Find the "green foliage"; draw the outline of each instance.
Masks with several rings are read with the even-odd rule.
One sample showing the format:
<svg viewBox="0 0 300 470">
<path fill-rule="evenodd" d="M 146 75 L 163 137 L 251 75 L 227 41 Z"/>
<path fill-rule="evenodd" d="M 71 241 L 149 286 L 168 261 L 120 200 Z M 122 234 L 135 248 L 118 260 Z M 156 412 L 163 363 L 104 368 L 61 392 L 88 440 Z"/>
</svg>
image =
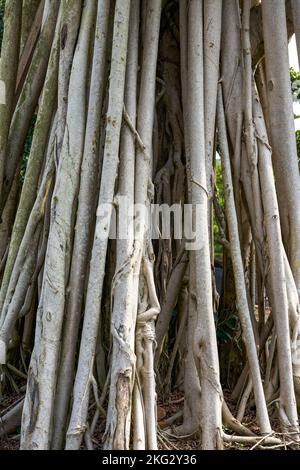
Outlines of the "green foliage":
<svg viewBox="0 0 300 470">
<path fill-rule="evenodd" d="M 218 199 L 220 204 L 223 209 L 224 207 L 224 191 L 222 175 L 222 167 L 221 162 L 219 159 L 216 163 L 215 170 L 216 183 L 218 194 Z"/>
<path fill-rule="evenodd" d="M 31 125 L 28 132 L 25 143 L 23 155 L 21 163 L 20 176 L 20 180 L 21 184 L 23 184 L 25 176 L 27 165 L 28 160 L 30 153 L 32 142 L 35 125 L 37 117 L 38 116 L 34 116 L 32 120 Z"/>
<path fill-rule="evenodd" d="M 292 84 L 295 80 L 299 80 L 300 78 L 300 72 L 296 70 L 292 67 L 290 69 L 290 75 Z"/>
<path fill-rule="evenodd" d="M 230 314 L 224 321 L 217 323 L 217 332 L 216 330 L 217 337 L 220 343 L 227 343 L 233 340 L 234 336 L 235 338 L 236 331 L 238 331 L 240 327 L 239 320 L 238 316 L 235 314 Z"/>
<path fill-rule="evenodd" d="M 226 344 L 230 342 L 235 338 L 237 333 L 240 329 L 240 322 L 238 314 L 229 310 L 223 310 L 223 316 L 222 314 L 223 319 L 221 321 L 219 312 L 214 312 L 214 317 L 216 330 L 216 334 L 219 344 Z"/>
<path fill-rule="evenodd" d="M 300 162 L 300 130 L 297 130 L 296 133 L 296 137 L 297 151 L 298 159 Z"/>
<path fill-rule="evenodd" d="M 220 206 L 224 209 L 224 192 L 222 176 L 222 170 L 221 163 L 222 162 L 218 161 L 216 162 L 215 171 L 216 185 L 217 191 L 217 195 Z M 219 230 L 218 226 L 215 215 L 214 217 L 214 248 L 215 258 L 220 259 L 222 259 L 223 249 L 223 248 L 222 244 L 218 241 L 219 237 Z"/>
<path fill-rule="evenodd" d="M 290 75 L 292 90 L 293 96 L 293 100 L 299 102 L 300 102 L 300 72 L 296 71 L 292 66 L 290 69 Z"/>
</svg>

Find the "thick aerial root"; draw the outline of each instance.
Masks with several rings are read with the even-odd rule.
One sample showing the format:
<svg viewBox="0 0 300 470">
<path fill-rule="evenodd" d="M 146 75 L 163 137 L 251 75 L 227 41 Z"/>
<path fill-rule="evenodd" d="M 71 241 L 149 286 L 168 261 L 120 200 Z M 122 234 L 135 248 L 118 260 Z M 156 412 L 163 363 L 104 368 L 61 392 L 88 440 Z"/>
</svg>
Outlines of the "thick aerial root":
<svg viewBox="0 0 300 470">
<path fill-rule="evenodd" d="M 0 16 L 5 5 L 0 71 L 0 332 L 1 394 L 11 402 L 11 390 L 23 399 L 2 413 L 0 435 L 7 436 L 21 426 L 21 449 L 138 449 L 177 448 L 171 440 L 194 438 L 202 449 L 244 446 L 254 449 L 296 448 L 299 440 L 298 406 L 300 402 L 300 352 L 299 255 L 300 251 L 299 172 L 294 134 L 287 43 L 294 29 L 299 50 L 299 2 L 278 0 L 251 1 L 221 0 L 1 0 Z M 278 418 L 284 432 L 275 434 L 271 431 Z M 254 409 L 257 423 L 248 423 Z M 230 410 L 225 401 L 232 391 Z"/>
</svg>

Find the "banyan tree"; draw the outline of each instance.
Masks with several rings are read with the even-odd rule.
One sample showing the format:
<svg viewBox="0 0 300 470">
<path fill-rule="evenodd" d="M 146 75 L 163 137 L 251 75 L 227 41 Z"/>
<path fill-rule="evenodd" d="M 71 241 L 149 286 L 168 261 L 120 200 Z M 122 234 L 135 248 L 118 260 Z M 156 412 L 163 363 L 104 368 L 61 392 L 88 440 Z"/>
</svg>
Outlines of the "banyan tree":
<svg viewBox="0 0 300 470">
<path fill-rule="evenodd" d="M 300 181 L 295 132 L 288 44 L 294 33 L 300 55 L 300 0 L 1 0 L 0 125 L 0 341 L 1 443 L 13 435 L 20 449 L 152 449 L 173 447 L 193 435 L 199 449 L 220 449 L 236 444 L 261 448 L 299 447 L 300 363 Z M 178 406 L 161 419 L 160 415 L 175 395 Z M 250 412 L 254 426 L 246 418 Z"/>
</svg>

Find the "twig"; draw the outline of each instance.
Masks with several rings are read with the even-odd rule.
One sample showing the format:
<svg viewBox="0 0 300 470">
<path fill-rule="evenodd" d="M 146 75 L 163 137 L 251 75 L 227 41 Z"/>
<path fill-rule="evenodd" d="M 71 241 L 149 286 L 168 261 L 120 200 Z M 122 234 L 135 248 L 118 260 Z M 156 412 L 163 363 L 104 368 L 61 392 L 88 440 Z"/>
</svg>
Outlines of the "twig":
<svg viewBox="0 0 300 470">
<path fill-rule="evenodd" d="M 269 437 L 271 437 L 273 434 L 273 432 L 270 433 L 260 439 L 255 445 L 250 448 L 250 450 L 254 450 L 257 447 Z"/>
<path fill-rule="evenodd" d="M 141 149 L 141 150 L 146 151 L 146 147 L 143 142 L 139 134 L 131 120 L 130 116 L 127 111 L 124 104 L 123 111 L 123 117 L 126 123 L 133 134 L 137 142 Z"/>
</svg>

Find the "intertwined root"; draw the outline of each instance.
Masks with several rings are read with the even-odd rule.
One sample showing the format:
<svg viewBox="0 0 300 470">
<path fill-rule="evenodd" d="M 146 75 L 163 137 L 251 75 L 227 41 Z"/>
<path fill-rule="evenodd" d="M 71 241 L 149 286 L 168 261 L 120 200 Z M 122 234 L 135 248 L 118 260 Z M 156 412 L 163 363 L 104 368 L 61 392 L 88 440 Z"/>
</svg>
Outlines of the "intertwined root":
<svg viewBox="0 0 300 470">
<path fill-rule="evenodd" d="M 94 437 L 101 432 L 105 449 L 156 449 L 159 441 L 196 434 L 202 449 L 219 449 L 233 441 L 257 448 L 272 447 L 297 446 L 299 434 L 297 407 L 300 402 L 300 182 L 293 125 L 287 41 L 295 29 L 299 47 L 299 2 L 235 0 L 73 0 L 6 0 L 0 69 L 0 91 L 5 88 L 5 104 L 0 103 L 0 277 L 0 338 L 1 388 L 5 394 L 12 388 L 23 396 L 1 416 L 1 436 L 21 428 L 21 449 L 92 449 L 100 444 Z M 174 390 L 182 392 L 183 408 L 166 420 L 169 429 L 157 431 L 157 395 L 165 401 Z M 213 270 L 218 249 L 224 259 L 222 288 L 218 293 Z M 255 408 L 259 436 L 242 422 L 250 407 Z M 223 391 L 229 384 L 236 407 L 235 417 L 224 400 Z M 273 414 L 281 421 L 282 433 L 273 434 Z M 148 224 L 154 204 L 159 205 L 158 215 Z M 229 428 L 237 435 L 231 436 L 223 429 Z"/>
</svg>

